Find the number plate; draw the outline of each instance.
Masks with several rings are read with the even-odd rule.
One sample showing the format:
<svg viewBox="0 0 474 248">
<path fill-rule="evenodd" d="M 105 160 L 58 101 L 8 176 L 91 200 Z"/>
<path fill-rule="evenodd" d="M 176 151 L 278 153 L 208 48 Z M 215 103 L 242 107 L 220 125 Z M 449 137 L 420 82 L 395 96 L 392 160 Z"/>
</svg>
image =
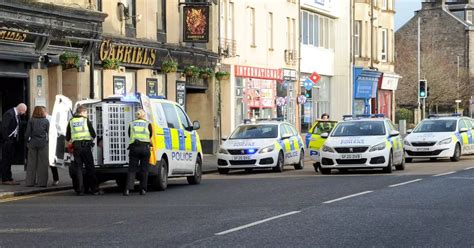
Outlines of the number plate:
<svg viewBox="0 0 474 248">
<path fill-rule="evenodd" d="M 360 154 L 341 154 L 341 159 L 361 159 L 362 157 L 362 155 Z"/>
<path fill-rule="evenodd" d="M 416 151 L 430 151 L 430 148 L 417 148 Z"/>
<path fill-rule="evenodd" d="M 251 156 L 233 156 L 233 160 L 251 160 Z"/>
</svg>

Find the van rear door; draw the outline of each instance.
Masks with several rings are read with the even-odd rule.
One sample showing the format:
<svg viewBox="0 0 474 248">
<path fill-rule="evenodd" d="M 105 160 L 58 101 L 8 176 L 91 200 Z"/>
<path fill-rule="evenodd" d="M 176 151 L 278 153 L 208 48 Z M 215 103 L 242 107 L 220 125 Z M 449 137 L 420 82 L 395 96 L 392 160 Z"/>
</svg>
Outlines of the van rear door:
<svg viewBox="0 0 474 248">
<path fill-rule="evenodd" d="M 72 116 L 72 103 L 70 99 L 62 95 L 57 95 L 55 101 L 51 115 L 49 133 L 49 164 L 52 166 L 64 166 L 65 158 L 65 153 L 66 143 L 65 139 L 68 122 Z"/>
</svg>

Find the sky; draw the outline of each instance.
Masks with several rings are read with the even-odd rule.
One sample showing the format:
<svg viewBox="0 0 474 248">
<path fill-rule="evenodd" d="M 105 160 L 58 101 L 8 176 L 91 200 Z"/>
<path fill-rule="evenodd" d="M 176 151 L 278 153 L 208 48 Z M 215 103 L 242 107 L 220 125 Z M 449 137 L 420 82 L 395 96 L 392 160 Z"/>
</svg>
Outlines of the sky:
<svg viewBox="0 0 474 248">
<path fill-rule="evenodd" d="M 422 0 L 395 0 L 395 8 L 396 12 L 395 17 L 395 30 L 397 30 L 402 26 L 414 16 L 414 11 L 418 10 L 421 8 L 421 4 Z"/>
</svg>

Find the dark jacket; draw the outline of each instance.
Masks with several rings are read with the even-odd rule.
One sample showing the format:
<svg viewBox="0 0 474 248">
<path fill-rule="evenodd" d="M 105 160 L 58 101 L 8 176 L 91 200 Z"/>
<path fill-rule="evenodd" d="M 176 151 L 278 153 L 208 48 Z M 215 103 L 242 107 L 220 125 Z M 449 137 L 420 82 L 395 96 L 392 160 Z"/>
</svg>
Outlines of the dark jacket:
<svg viewBox="0 0 474 248">
<path fill-rule="evenodd" d="M 9 137 L 10 134 L 15 131 L 15 130 L 19 124 L 15 115 L 15 111 L 14 108 L 12 108 L 8 110 L 3 114 L 2 125 L 1 136 L 1 140 L 4 141 L 11 139 L 13 139 L 13 137 Z"/>
<path fill-rule="evenodd" d="M 88 118 L 87 121 L 88 129 L 90 133 L 92 138 L 95 139 L 96 137 L 96 133 L 92 125 L 92 124 Z M 66 136 L 66 141 L 71 141 L 71 131 L 70 122 L 69 122 L 67 127 Z M 84 117 L 79 115 L 74 115 L 73 118 L 76 117 Z"/>
<path fill-rule="evenodd" d="M 28 123 L 25 135 L 25 138 L 29 148 L 40 148 L 45 146 L 48 145 L 48 138 L 49 126 L 50 124 L 47 118 L 31 118 L 29 122 Z"/>
</svg>

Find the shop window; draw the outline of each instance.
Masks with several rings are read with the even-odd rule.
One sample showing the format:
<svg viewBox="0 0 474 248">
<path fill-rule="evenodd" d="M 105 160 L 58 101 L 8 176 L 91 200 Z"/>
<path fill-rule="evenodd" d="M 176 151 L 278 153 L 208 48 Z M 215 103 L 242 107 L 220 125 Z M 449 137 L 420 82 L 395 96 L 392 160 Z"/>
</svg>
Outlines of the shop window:
<svg viewBox="0 0 474 248">
<path fill-rule="evenodd" d="M 162 103 L 162 107 L 165 115 L 168 127 L 169 128 L 173 128 L 178 129 L 180 128 L 180 124 L 176 110 L 174 106 L 174 105 L 167 103 Z"/>
<path fill-rule="evenodd" d="M 238 77 L 236 78 L 235 87 L 235 122 L 235 126 L 241 124 L 244 118 L 244 115 L 246 118 L 246 107 L 244 103 L 244 90 L 243 79 Z"/>
<path fill-rule="evenodd" d="M 94 94 L 93 98 L 96 99 L 101 99 L 102 97 L 102 84 L 103 86 L 102 77 L 102 70 L 94 70 L 94 76 L 93 80 Z"/>
</svg>

